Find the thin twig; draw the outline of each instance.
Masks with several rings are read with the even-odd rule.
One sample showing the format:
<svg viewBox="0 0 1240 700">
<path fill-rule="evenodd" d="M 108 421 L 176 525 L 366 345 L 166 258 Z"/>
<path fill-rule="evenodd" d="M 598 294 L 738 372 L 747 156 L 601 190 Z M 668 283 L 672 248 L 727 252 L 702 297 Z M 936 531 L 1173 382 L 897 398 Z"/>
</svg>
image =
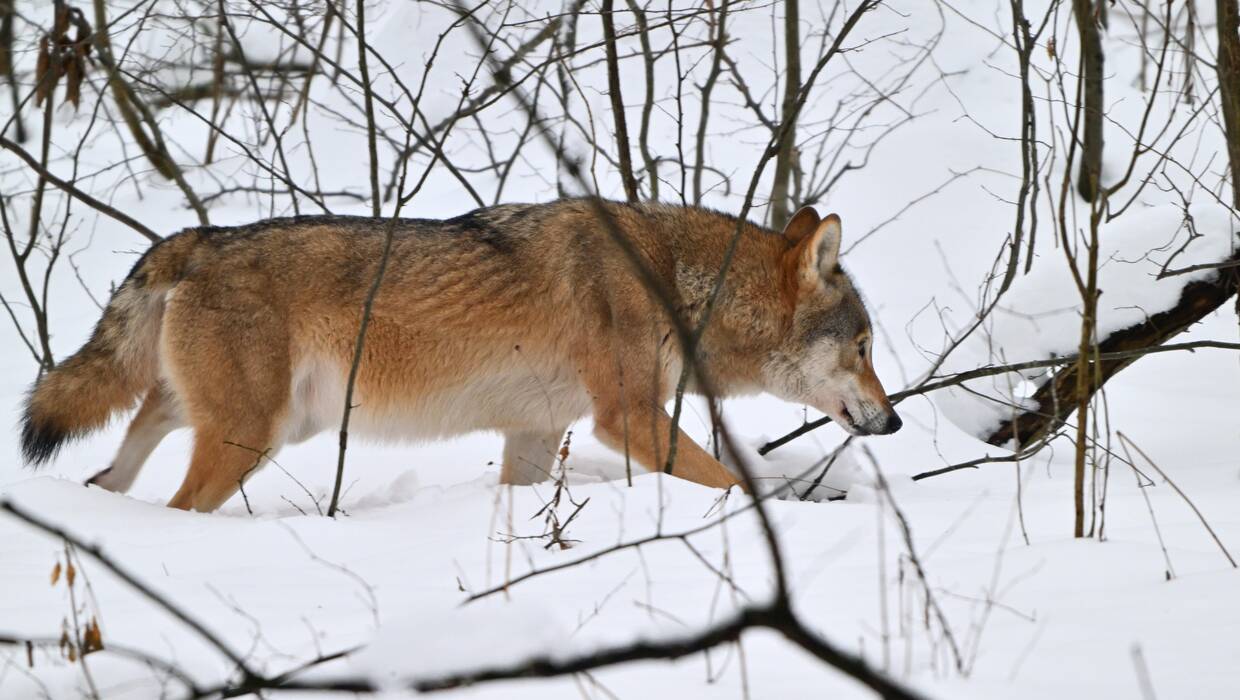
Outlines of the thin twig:
<svg viewBox="0 0 1240 700">
<path fill-rule="evenodd" d="M 109 205 L 104 203 L 71 184 L 53 174 L 18 144 L 0 134 L 0 146 L 16 155 L 41 177 L 49 183 L 95 210 L 131 228 L 152 242 L 159 242 L 162 237 L 135 219 Z"/>
<path fill-rule="evenodd" d="M 0 509 L 31 526 L 48 534 L 64 540 L 80 550 L 85 552 L 137 592 L 167 612 L 214 647 L 240 671 L 245 679 L 256 676 L 242 657 L 217 635 L 174 603 L 139 579 L 105 553 L 98 545 L 85 543 L 82 539 L 5 499 L 0 499 Z"/>
<path fill-rule="evenodd" d="M 1137 445 L 1121 432 L 1117 432 L 1117 436 L 1120 441 L 1134 450 L 1156 471 L 1189 506 L 1227 559 L 1233 568 L 1238 568 L 1237 563 L 1202 513 L 1184 491 L 1180 489 L 1176 483 Z"/>
</svg>

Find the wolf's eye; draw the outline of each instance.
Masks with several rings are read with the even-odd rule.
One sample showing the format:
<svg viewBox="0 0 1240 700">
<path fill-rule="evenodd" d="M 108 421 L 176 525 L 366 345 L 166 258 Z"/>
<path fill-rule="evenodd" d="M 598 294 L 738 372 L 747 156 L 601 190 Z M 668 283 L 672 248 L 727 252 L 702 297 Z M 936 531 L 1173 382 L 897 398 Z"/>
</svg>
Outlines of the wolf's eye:
<svg viewBox="0 0 1240 700">
<path fill-rule="evenodd" d="M 866 341 L 859 341 L 858 347 L 859 355 L 863 359 L 866 355 Z"/>
</svg>

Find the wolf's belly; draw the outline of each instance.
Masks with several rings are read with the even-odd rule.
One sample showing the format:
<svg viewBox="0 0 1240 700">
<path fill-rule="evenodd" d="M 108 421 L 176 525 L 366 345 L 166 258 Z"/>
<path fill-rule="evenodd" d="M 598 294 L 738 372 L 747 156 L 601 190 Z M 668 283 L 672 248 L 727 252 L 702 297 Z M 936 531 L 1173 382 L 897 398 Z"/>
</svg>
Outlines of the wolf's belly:
<svg viewBox="0 0 1240 700">
<path fill-rule="evenodd" d="M 568 367 L 535 372 L 515 367 L 503 372 L 470 378 L 460 384 L 421 391 L 388 391 L 381 387 L 355 390 L 349 433 L 381 440 L 406 441 L 434 440 L 482 430 L 506 431 L 561 430 L 591 411 L 590 397 L 577 380 L 575 369 Z M 283 442 L 297 443 L 326 430 L 338 429 L 344 409 L 347 371 L 334 364 L 322 361 L 305 361 L 294 371 L 289 409 L 282 431 Z"/>
</svg>

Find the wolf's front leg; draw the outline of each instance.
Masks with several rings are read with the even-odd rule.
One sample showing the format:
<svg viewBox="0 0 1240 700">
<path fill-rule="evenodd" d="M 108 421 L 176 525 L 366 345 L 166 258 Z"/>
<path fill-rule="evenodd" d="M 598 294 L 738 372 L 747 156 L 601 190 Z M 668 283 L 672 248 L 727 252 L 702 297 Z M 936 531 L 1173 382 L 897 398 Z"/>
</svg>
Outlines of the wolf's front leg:
<svg viewBox="0 0 1240 700">
<path fill-rule="evenodd" d="M 596 406 L 595 431 L 600 441 L 613 449 L 630 456 L 649 471 L 660 471 L 664 469 L 669 451 L 671 419 L 663 407 L 649 403 L 630 403 L 627 411 L 623 405 Z M 709 487 L 726 488 L 741 484 L 741 480 L 688 436 L 684 431 L 678 428 L 677 451 L 671 474 Z"/>
</svg>

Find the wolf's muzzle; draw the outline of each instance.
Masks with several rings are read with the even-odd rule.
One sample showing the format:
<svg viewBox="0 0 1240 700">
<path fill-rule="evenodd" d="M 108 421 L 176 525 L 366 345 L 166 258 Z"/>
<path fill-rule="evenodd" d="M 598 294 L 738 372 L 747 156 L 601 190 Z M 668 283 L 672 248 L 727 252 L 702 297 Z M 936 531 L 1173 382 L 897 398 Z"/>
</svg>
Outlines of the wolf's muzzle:
<svg viewBox="0 0 1240 700">
<path fill-rule="evenodd" d="M 883 430 L 877 432 L 879 434 L 891 434 L 900 430 L 903 424 L 902 419 L 893 411 L 888 417 Z"/>
<path fill-rule="evenodd" d="M 897 432 L 902 427 L 903 423 L 902 419 L 893 411 L 884 417 L 880 416 L 876 416 L 862 424 L 855 424 L 862 435 L 887 435 Z"/>
</svg>

